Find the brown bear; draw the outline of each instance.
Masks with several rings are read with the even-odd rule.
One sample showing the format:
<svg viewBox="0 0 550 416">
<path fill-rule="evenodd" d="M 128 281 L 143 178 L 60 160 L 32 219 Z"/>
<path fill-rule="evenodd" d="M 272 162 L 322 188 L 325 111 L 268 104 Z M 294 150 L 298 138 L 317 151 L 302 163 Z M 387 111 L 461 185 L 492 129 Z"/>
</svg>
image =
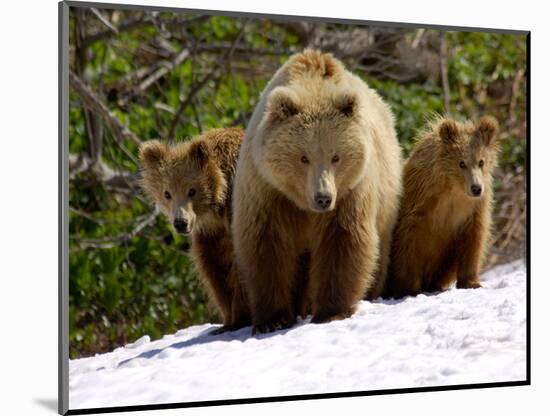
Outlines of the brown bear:
<svg viewBox="0 0 550 416">
<path fill-rule="evenodd" d="M 456 281 L 458 288 L 480 288 L 479 275 L 488 244 L 491 226 L 492 184 L 492 174 L 497 162 L 498 147 L 496 121 L 489 117 L 483 117 L 475 123 L 470 121 L 461 123 L 447 118 L 435 119 L 420 135 L 417 143 L 405 166 L 403 174 L 404 191 L 397 223 L 394 232 L 388 279 L 384 296 L 399 297 L 418 294 L 422 291 L 441 291 Z"/>
<path fill-rule="evenodd" d="M 312 322 L 319 323 L 347 317 L 354 312 L 356 304 L 368 290 L 380 291 L 385 276 L 392 229 L 396 219 L 401 188 L 401 152 L 395 132 L 391 109 L 361 79 L 347 71 L 333 55 L 307 50 L 290 58 L 276 73 L 263 92 L 247 127 L 237 166 L 233 202 L 233 233 L 236 258 L 250 302 L 254 332 L 267 332 L 292 326 L 298 314 L 313 313 Z"/>
<path fill-rule="evenodd" d="M 186 235 L 191 235 L 191 253 L 199 275 L 222 313 L 224 326 L 214 333 L 236 329 L 250 324 L 250 316 L 247 299 L 234 264 L 234 253 L 230 229 L 232 212 L 231 197 L 236 164 L 244 132 L 238 128 L 212 129 L 189 141 L 173 145 L 168 145 L 155 140 L 144 143 L 140 150 L 140 157 L 143 167 L 142 186 L 168 218 L 177 232 Z"/>
</svg>

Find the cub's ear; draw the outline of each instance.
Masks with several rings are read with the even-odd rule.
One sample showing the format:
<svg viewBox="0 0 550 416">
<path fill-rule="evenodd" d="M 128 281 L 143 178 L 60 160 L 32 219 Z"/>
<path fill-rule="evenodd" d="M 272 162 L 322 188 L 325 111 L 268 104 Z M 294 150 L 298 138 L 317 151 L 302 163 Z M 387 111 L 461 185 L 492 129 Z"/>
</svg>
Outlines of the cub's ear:
<svg viewBox="0 0 550 416">
<path fill-rule="evenodd" d="M 276 87 L 269 95 L 267 105 L 267 113 L 271 119 L 282 121 L 297 114 L 301 111 L 301 107 L 298 102 L 298 96 L 293 90 L 287 87 Z"/>
<path fill-rule="evenodd" d="M 141 145 L 139 153 L 140 160 L 143 166 L 147 169 L 156 169 L 160 166 L 161 162 L 165 159 L 168 153 L 168 147 L 164 144 L 157 140 L 153 140 L 145 142 Z"/>
<path fill-rule="evenodd" d="M 342 113 L 345 117 L 351 117 L 357 113 L 358 102 L 358 98 L 354 93 L 350 92 L 345 93 L 341 94 L 336 97 L 334 102 L 336 109 Z"/>
<path fill-rule="evenodd" d="M 457 141 L 459 135 L 459 131 L 457 123 L 454 120 L 446 119 L 439 125 L 438 133 L 443 142 L 451 144 Z"/>
<path fill-rule="evenodd" d="M 189 153 L 188 153 L 191 158 L 196 161 L 199 167 L 202 168 L 206 165 L 209 157 L 209 151 L 208 147 L 206 143 L 200 140 L 194 141 L 190 144 Z"/>
<path fill-rule="evenodd" d="M 476 129 L 482 140 L 485 145 L 488 146 L 495 144 L 497 140 L 498 124 L 495 118 L 488 116 L 484 116 L 479 119 L 477 124 Z"/>
</svg>

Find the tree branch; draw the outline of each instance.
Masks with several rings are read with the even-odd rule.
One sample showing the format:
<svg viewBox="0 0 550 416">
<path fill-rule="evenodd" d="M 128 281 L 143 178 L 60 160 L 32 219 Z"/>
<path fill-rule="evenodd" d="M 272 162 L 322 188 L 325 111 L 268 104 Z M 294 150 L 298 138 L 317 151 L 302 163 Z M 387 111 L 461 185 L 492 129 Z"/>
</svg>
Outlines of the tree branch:
<svg viewBox="0 0 550 416">
<path fill-rule="evenodd" d="M 117 143 L 121 144 L 128 139 L 138 146 L 141 145 L 141 140 L 123 124 L 118 119 L 106 106 L 101 100 L 73 71 L 69 71 L 69 75 L 70 83 L 79 95 L 84 103 L 89 109 L 94 111 L 101 116 L 112 132 Z"/>
<path fill-rule="evenodd" d="M 127 233 L 124 233 L 114 236 L 96 239 L 79 239 L 74 237 L 70 238 L 81 248 L 112 248 L 117 247 L 121 244 L 127 242 L 136 236 L 144 229 L 148 226 L 154 223 L 159 213 L 158 209 L 156 208 L 149 214 L 139 219 L 135 227 Z"/>
<path fill-rule="evenodd" d="M 99 10 L 95 8 L 90 8 L 91 11 L 98 19 L 102 23 L 111 31 L 115 34 L 118 34 L 118 30 L 104 15 L 99 12 Z"/>
<path fill-rule="evenodd" d="M 142 27 L 153 26 L 156 24 L 154 16 L 150 13 L 135 18 L 131 18 L 117 26 L 118 35 L 123 32 Z M 203 15 L 185 19 L 181 19 L 181 17 L 172 18 L 166 21 L 162 21 L 162 24 L 169 26 L 175 26 L 181 29 L 183 27 L 195 23 L 209 19 L 211 16 Z M 114 32 L 109 29 L 97 32 L 87 36 L 83 39 L 82 46 L 86 47 L 96 42 L 113 36 Z"/>
<path fill-rule="evenodd" d="M 440 48 L 439 52 L 440 68 L 441 80 L 443 88 L 444 96 L 444 107 L 446 114 L 450 113 L 450 104 L 451 98 L 450 93 L 450 89 L 448 77 L 447 51 L 447 44 L 445 34 L 445 32 L 441 32 L 440 37 Z"/>
<path fill-rule="evenodd" d="M 69 154 L 69 180 L 75 181 L 78 175 L 84 172 L 88 171 L 93 173 L 95 179 L 103 185 L 106 189 L 120 193 L 131 194 L 137 194 L 141 188 L 139 182 L 140 174 L 127 171 L 118 170 L 114 170 L 100 160 L 94 161 L 85 156 L 81 155 Z"/>
<path fill-rule="evenodd" d="M 179 107 L 169 129 L 168 138 L 173 138 L 174 133 L 183 112 L 192 101 L 198 91 L 204 87 L 208 81 L 214 77 L 220 70 L 231 58 L 237 45 L 240 41 L 244 33 L 244 30 L 246 26 L 246 21 L 245 21 L 230 48 L 223 55 L 218 65 L 217 65 L 196 84 L 191 90 L 184 101 L 181 102 Z"/>
<path fill-rule="evenodd" d="M 508 125 L 514 125 L 517 117 L 515 112 L 517 100 L 520 92 L 520 88 L 519 88 L 525 72 L 523 68 L 520 68 L 516 73 L 513 80 L 511 88 L 511 96 L 509 105 L 508 110 Z"/>
<path fill-rule="evenodd" d="M 142 93 L 158 80 L 163 77 L 168 73 L 178 66 L 182 64 L 189 56 L 189 51 L 187 48 L 183 48 L 175 57 L 172 61 L 168 62 L 164 62 L 162 66 L 154 72 L 148 77 L 139 84 L 138 88 L 138 92 Z"/>
</svg>

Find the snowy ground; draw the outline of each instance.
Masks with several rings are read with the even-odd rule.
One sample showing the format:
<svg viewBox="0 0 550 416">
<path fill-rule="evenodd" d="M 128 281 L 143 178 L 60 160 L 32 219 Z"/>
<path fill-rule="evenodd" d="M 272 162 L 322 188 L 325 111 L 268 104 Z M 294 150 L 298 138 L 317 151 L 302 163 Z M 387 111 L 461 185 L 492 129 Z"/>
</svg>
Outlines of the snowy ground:
<svg viewBox="0 0 550 416">
<path fill-rule="evenodd" d="M 397 301 L 362 302 L 356 314 L 347 320 L 318 325 L 305 320 L 289 330 L 254 336 L 250 335 L 251 327 L 218 336 L 207 335 L 216 325 L 205 324 L 184 329 L 153 342 L 146 336 L 131 344 L 108 353 L 70 362 L 70 409 L 134 405 L 335 392 L 361 391 L 378 389 L 522 380 L 526 378 L 526 277 L 524 264 L 520 261 L 495 268 L 481 276 L 484 288 L 475 290 L 451 290 L 435 295 L 422 295 Z"/>
</svg>

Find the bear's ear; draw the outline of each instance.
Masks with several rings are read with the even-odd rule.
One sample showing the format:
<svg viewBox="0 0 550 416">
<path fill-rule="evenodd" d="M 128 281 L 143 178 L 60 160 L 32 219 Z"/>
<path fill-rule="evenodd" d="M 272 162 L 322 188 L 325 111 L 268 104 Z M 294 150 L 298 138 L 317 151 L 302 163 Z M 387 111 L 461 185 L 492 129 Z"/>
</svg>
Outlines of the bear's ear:
<svg viewBox="0 0 550 416">
<path fill-rule="evenodd" d="M 276 87 L 269 95 L 267 106 L 267 113 L 272 119 L 281 121 L 298 114 L 301 110 L 296 93 L 289 88 L 285 87 Z"/>
<path fill-rule="evenodd" d="M 497 134 L 498 130 L 498 124 L 495 118 L 488 116 L 482 116 L 479 120 L 476 126 L 476 129 L 484 145 L 490 146 L 496 143 Z"/>
<path fill-rule="evenodd" d="M 342 113 L 345 117 L 351 117 L 357 113 L 358 102 L 358 98 L 355 94 L 350 92 L 346 92 L 337 96 L 335 99 L 335 105 L 336 109 Z"/>
<path fill-rule="evenodd" d="M 158 168 L 163 160 L 166 158 L 168 151 L 168 147 L 164 144 L 157 140 L 152 140 L 144 143 L 140 146 L 140 150 L 139 154 L 140 160 L 143 166 L 147 169 L 151 169 L 153 170 Z"/>
<path fill-rule="evenodd" d="M 455 143 L 458 139 L 459 135 L 459 131 L 457 123 L 453 120 L 446 119 L 439 125 L 438 133 L 443 142 L 450 144 Z"/>
<path fill-rule="evenodd" d="M 208 160 L 209 156 L 209 150 L 207 144 L 203 141 L 199 140 L 191 143 L 189 150 L 189 156 L 197 163 L 200 168 L 203 168 L 206 164 Z"/>
</svg>

